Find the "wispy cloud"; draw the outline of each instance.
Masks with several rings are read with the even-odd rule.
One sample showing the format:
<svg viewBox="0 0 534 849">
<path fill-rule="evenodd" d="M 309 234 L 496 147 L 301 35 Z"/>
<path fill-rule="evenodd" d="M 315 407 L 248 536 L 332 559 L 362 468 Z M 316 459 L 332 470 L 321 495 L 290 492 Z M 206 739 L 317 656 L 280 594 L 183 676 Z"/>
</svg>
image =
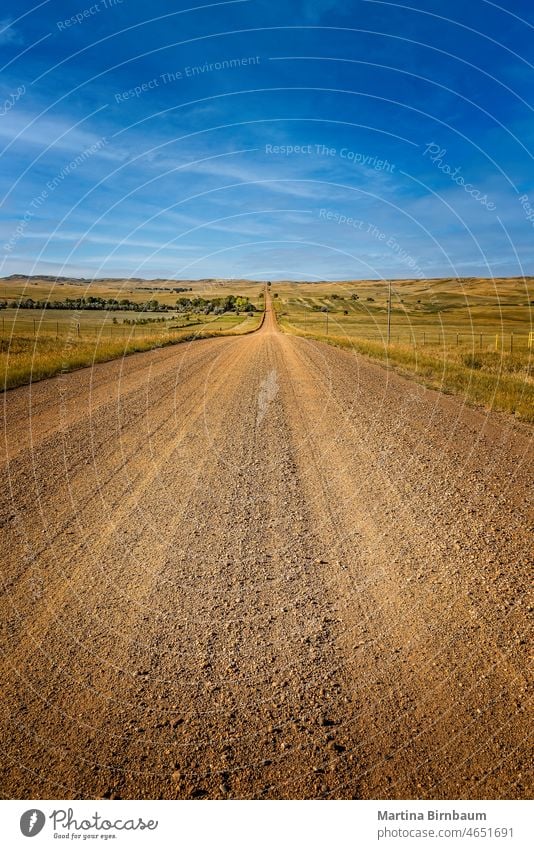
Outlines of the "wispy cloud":
<svg viewBox="0 0 534 849">
<path fill-rule="evenodd" d="M 25 43 L 20 33 L 11 26 L 11 19 L 0 20 L 0 45 L 14 44 L 16 45 Z"/>
<path fill-rule="evenodd" d="M 80 153 L 101 141 L 104 136 L 75 125 L 81 123 L 79 119 L 72 119 L 52 116 L 36 117 L 35 113 L 18 108 L 10 111 L 0 120 L 0 138 L 16 145 L 17 150 L 26 145 L 43 149 L 49 148 L 52 154 L 56 151 L 74 153 Z M 98 149 L 98 155 L 110 159 L 125 159 L 128 154 L 124 151 L 111 145 L 105 145 Z"/>
</svg>

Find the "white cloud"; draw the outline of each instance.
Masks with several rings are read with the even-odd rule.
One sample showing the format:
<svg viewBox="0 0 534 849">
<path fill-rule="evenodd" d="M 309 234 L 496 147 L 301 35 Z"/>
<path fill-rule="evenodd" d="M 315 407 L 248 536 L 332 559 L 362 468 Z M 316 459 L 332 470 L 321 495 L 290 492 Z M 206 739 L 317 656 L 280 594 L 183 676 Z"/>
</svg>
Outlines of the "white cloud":
<svg viewBox="0 0 534 849">
<path fill-rule="evenodd" d="M 11 21 L 8 19 L 0 20 L 0 45 L 13 44 L 22 44 L 23 40 L 21 36 L 11 25 Z"/>
<path fill-rule="evenodd" d="M 47 116 L 37 117 L 28 111 L 16 108 L 8 112 L 0 122 L 0 138 L 11 142 L 18 147 L 22 145 L 34 146 L 43 149 L 50 147 L 49 153 L 66 151 L 75 155 L 80 153 L 102 142 L 103 135 L 99 136 L 78 126 L 74 127 L 72 120 Z M 126 159 L 126 152 L 117 150 L 113 145 L 103 144 L 93 155 L 105 158 L 122 160 Z"/>
</svg>

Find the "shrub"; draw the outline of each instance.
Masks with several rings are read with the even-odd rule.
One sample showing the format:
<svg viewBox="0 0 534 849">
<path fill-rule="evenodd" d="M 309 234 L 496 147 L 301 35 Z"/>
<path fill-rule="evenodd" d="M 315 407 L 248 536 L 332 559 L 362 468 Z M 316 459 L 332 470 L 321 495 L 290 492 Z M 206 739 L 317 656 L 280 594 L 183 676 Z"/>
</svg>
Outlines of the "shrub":
<svg viewBox="0 0 534 849">
<path fill-rule="evenodd" d="M 483 365 L 482 360 L 474 355 L 475 354 L 470 353 L 462 356 L 462 361 L 465 366 L 471 369 L 481 369 Z"/>
</svg>

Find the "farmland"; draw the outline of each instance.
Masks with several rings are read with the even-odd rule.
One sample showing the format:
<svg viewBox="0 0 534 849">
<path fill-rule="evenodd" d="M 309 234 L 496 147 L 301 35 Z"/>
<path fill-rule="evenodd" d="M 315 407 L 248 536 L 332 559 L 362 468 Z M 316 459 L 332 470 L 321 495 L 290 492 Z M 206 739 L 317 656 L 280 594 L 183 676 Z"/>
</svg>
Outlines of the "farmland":
<svg viewBox="0 0 534 849">
<path fill-rule="evenodd" d="M 22 297 L 31 297 L 35 300 L 50 299 L 76 298 L 85 295 L 114 298 L 128 298 L 139 303 L 155 297 L 162 304 L 173 305 L 178 297 L 183 294 L 191 294 L 210 298 L 232 293 L 250 297 L 254 302 L 263 288 L 256 283 L 244 280 L 219 280 L 213 279 L 188 281 L 129 279 L 98 279 L 93 281 L 80 279 L 64 278 L 27 277 L 19 275 L 14 275 L 0 280 L 0 300 L 9 300 Z"/>
<path fill-rule="evenodd" d="M 496 335 L 501 337 L 499 345 L 509 346 L 512 333 L 518 346 L 526 348 L 529 334 L 533 329 L 534 278 L 521 279 L 513 278 L 491 281 L 477 278 L 465 280 L 418 280 L 392 281 L 392 342 L 425 343 L 456 344 L 458 334 L 463 343 L 473 339 L 475 346 L 479 346 L 481 333 L 484 348 L 494 346 Z M 277 283 L 274 289 L 286 314 L 283 323 L 305 331 L 325 334 L 328 311 L 330 333 L 337 336 L 350 336 L 385 342 L 387 337 L 388 281 L 349 281 L 336 283 Z"/>
<path fill-rule="evenodd" d="M 462 281 L 394 281 L 392 288 L 390 342 L 388 346 L 388 284 L 369 281 L 328 284 L 277 284 L 273 287 L 275 303 L 281 326 L 285 331 L 339 345 L 392 366 L 430 386 L 460 395 L 468 402 L 515 414 L 520 418 L 531 421 L 534 415 L 533 348 L 532 342 L 534 289 L 534 280 L 507 279 L 493 281 L 470 279 Z"/>
<path fill-rule="evenodd" d="M 181 297 L 223 298 L 231 293 L 229 287 L 211 285 L 197 286 L 194 291 L 171 291 L 171 284 L 140 282 L 138 286 L 125 287 L 116 284 L 88 286 L 74 281 L 59 283 L 40 279 L 33 281 L 17 278 L 0 281 L 0 300 L 9 305 L 0 311 L 0 382 L 5 389 L 129 354 L 196 338 L 229 333 L 246 333 L 258 326 L 261 315 L 231 312 L 220 314 L 175 310 L 176 300 Z M 145 310 L 139 312 L 110 305 L 109 309 L 56 309 L 53 304 L 99 297 L 111 301 L 127 300 L 139 305 L 153 305 L 156 300 L 166 311 Z M 48 302 L 48 309 L 16 308 L 8 306 L 16 301 L 30 299 L 34 302 Z M 253 292 L 261 310 L 260 287 L 244 287 Z M 174 284 L 175 289 L 190 289 L 189 285 Z"/>
</svg>

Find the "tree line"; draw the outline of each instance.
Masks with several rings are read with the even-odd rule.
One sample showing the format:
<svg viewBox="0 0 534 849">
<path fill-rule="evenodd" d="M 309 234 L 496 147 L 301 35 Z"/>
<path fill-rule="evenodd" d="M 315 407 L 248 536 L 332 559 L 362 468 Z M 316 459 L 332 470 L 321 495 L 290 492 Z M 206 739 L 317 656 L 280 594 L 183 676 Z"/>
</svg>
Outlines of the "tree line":
<svg viewBox="0 0 534 849">
<path fill-rule="evenodd" d="M 180 297 L 176 302 L 175 306 L 161 303 L 156 299 L 140 302 L 133 301 L 127 298 L 120 299 L 91 296 L 76 298 L 67 297 L 61 300 L 35 300 L 31 298 L 22 298 L 10 301 L 0 301 L 0 309 L 30 309 L 45 310 L 49 309 L 64 310 L 94 310 L 117 311 L 150 312 L 191 312 L 208 314 L 210 313 L 221 314 L 225 312 L 253 312 L 257 310 L 247 297 L 230 295 L 209 299 L 198 297 Z"/>
</svg>

